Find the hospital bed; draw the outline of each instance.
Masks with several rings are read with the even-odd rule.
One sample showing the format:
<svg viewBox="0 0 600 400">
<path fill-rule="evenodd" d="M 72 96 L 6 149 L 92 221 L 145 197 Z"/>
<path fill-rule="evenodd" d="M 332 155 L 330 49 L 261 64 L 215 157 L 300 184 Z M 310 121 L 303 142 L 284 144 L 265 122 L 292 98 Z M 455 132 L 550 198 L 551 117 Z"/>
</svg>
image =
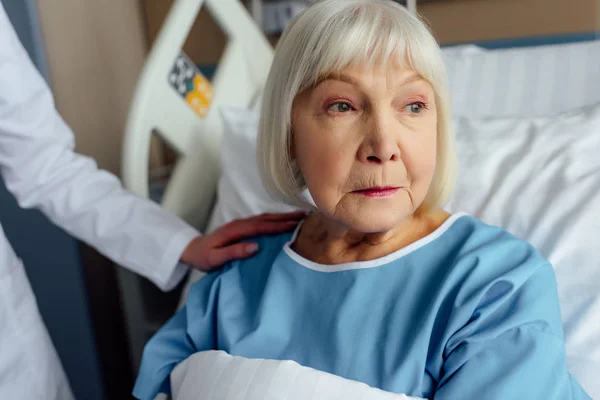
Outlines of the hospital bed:
<svg viewBox="0 0 600 400">
<path fill-rule="evenodd" d="M 461 175 L 467 182 L 458 185 L 458 192 L 449 204 L 450 211 L 466 211 L 490 223 L 502 226 L 536 245 L 556 266 L 571 370 L 592 396 L 600 398 L 600 385 L 591 377 L 600 376 L 600 283 L 600 262 L 582 254 L 591 251 L 590 237 L 598 237 L 600 214 L 600 167 L 592 160 L 600 150 L 600 112 L 594 111 L 600 103 L 600 39 L 596 32 L 561 36 L 503 40 L 450 46 L 444 49 L 448 69 L 458 142 L 468 143 L 467 164 L 461 165 Z M 160 199 L 162 205 L 205 233 L 231 219 L 263 211 L 286 211 L 285 207 L 265 201 L 253 205 L 244 204 L 233 211 L 226 210 L 230 194 L 243 204 L 245 192 L 249 197 L 262 195 L 243 191 L 256 191 L 256 186 L 228 188 L 234 192 L 221 192 L 234 166 L 221 155 L 233 155 L 222 141 L 225 128 L 224 115 L 255 107 L 273 57 L 272 48 L 244 6 L 237 0 L 178 0 L 174 4 L 152 49 L 140 78 L 128 120 L 123 151 L 123 180 L 126 187 L 143 197 L 150 197 L 148 168 L 152 133 L 158 131 L 165 142 L 179 154 L 178 161 Z M 120 279 L 134 369 L 138 367 L 144 343 L 172 313 L 178 301 L 179 292 L 163 295 L 143 279 L 121 269 Z M 592 174 L 596 181 L 572 191 L 566 182 L 563 188 L 581 200 L 565 207 L 567 200 L 545 207 L 543 200 L 561 199 L 560 194 L 550 193 L 544 183 L 555 178 L 544 176 L 557 168 L 547 156 L 535 156 L 536 148 L 552 138 L 544 129 L 562 125 L 568 132 L 593 130 L 597 122 L 598 130 L 571 151 L 583 151 L 592 165 L 578 165 L 580 176 L 570 182 L 577 185 Z M 228 38 L 227 46 L 210 82 L 180 50 L 201 7 L 206 7 Z M 519 164 L 519 160 L 529 160 L 520 166 L 530 172 L 541 164 L 549 166 L 539 170 L 540 179 L 539 196 L 520 200 L 531 203 L 521 209 L 501 204 L 515 195 L 515 190 L 504 183 L 511 180 L 534 187 L 524 172 L 514 175 L 510 163 Z M 483 136 L 492 131 L 496 153 L 490 153 Z M 520 132 L 532 140 L 521 142 L 520 137 L 506 138 L 504 132 Z M 556 244 L 560 240 L 588 244 L 575 246 L 579 257 L 571 255 L 574 246 Z M 544 223 L 554 211 L 560 218 L 552 223 Z M 560 135 L 563 145 L 568 151 L 569 135 Z M 181 84 L 194 81 L 191 95 Z M 579 238 L 573 232 L 598 228 L 595 232 L 588 231 Z M 548 148 L 544 154 L 557 154 L 559 148 Z"/>
</svg>

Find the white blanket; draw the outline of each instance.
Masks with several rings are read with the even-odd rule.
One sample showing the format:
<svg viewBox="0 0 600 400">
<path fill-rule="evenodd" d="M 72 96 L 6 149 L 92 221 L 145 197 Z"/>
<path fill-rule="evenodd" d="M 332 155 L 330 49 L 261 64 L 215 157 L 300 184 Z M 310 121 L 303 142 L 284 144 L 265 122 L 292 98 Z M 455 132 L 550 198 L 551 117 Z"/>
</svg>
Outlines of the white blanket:
<svg viewBox="0 0 600 400">
<path fill-rule="evenodd" d="M 244 358 L 231 356 L 221 351 L 206 351 L 194 354 L 175 368 L 171 375 L 171 381 L 173 400 L 308 400 L 416 400 L 420 399 L 402 394 L 394 394 L 370 387 L 363 383 L 349 380 L 310 368 L 302 366 L 295 362 Z M 165 399 L 167 396 L 159 396 L 156 400 Z"/>
</svg>

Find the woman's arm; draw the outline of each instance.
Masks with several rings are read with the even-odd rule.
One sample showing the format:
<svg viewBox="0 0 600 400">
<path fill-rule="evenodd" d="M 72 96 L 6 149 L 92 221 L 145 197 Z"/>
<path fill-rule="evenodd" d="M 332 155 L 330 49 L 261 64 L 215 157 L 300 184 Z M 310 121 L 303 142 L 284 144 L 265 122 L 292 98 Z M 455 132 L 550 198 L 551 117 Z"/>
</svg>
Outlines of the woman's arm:
<svg viewBox="0 0 600 400">
<path fill-rule="evenodd" d="M 171 395 L 170 374 L 176 366 L 193 354 L 199 351 L 216 349 L 216 329 L 214 322 L 221 272 L 215 272 L 207 275 L 191 287 L 187 302 L 150 340 L 145 347 L 139 372 L 133 393 L 135 398 L 145 400 L 154 400 L 157 395 L 161 394 Z"/>
<path fill-rule="evenodd" d="M 458 399 L 515 399 L 574 400 L 590 398 L 570 374 L 567 368 L 556 283 L 552 266 L 547 262 L 535 269 L 517 268 L 509 274 L 493 281 L 478 293 L 472 293 L 478 302 L 467 324 L 456 332 L 446 344 L 442 376 L 435 393 L 435 400 Z"/>
<path fill-rule="evenodd" d="M 171 395 L 171 390 L 169 377 L 171 372 L 177 364 L 183 361 L 189 356 L 199 350 L 195 346 L 194 342 L 188 337 L 187 332 L 188 325 L 187 316 L 187 309 L 188 305 L 186 305 L 161 328 L 146 345 L 144 351 L 140 369 L 133 393 L 136 398 L 144 400 L 153 400 L 159 394 Z"/>
</svg>

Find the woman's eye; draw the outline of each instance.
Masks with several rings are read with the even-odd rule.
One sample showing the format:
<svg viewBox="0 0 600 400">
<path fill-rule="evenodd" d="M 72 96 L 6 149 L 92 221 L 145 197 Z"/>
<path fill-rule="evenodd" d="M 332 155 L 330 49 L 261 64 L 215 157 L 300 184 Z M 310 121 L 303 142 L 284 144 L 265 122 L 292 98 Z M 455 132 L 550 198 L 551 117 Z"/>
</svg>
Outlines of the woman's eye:
<svg viewBox="0 0 600 400">
<path fill-rule="evenodd" d="M 351 111 L 352 109 L 351 105 L 347 103 L 343 102 L 337 102 L 333 104 L 332 104 L 328 107 L 328 111 L 343 113 Z"/>
<path fill-rule="evenodd" d="M 426 108 L 425 104 L 421 102 L 417 102 L 407 105 L 404 109 L 404 110 L 413 114 L 418 114 Z"/>
</svg>

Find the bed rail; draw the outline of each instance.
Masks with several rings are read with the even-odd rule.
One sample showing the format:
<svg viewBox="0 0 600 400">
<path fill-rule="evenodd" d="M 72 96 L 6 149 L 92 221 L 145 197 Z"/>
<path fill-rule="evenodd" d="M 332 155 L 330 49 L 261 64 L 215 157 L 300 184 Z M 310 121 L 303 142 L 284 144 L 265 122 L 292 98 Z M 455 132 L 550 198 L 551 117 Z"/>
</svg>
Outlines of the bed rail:
<svg viewBox="0 0 600 400">
<path fill-rule="evenodd" d="M 176 0 L 171 9 L 151 51 L 139 79 L 126 125 L 123 152 L 122 176 L 126 187 L 142 197 L 148 197 L 148 173 L 149 151 L 152 134 L 155 130 L 180 156 L 163 198 L 163 206 L 200 229 L 204 229 L 210 214 L 219 174 L 219 148 L 222 126 L 219 110 L 221 106 L 248 106 L 256 94 L 263 86 L 272 61 L 273 49 L 240 0 Z M 182 56 L 181 49 L 198 14 L 204 5 L 227 37 L 226 48 L 216 70 L 212 83 L 213 95 L 206 115 L 198 115 L 168 80 L 175 64 Z"/>
</svg>

